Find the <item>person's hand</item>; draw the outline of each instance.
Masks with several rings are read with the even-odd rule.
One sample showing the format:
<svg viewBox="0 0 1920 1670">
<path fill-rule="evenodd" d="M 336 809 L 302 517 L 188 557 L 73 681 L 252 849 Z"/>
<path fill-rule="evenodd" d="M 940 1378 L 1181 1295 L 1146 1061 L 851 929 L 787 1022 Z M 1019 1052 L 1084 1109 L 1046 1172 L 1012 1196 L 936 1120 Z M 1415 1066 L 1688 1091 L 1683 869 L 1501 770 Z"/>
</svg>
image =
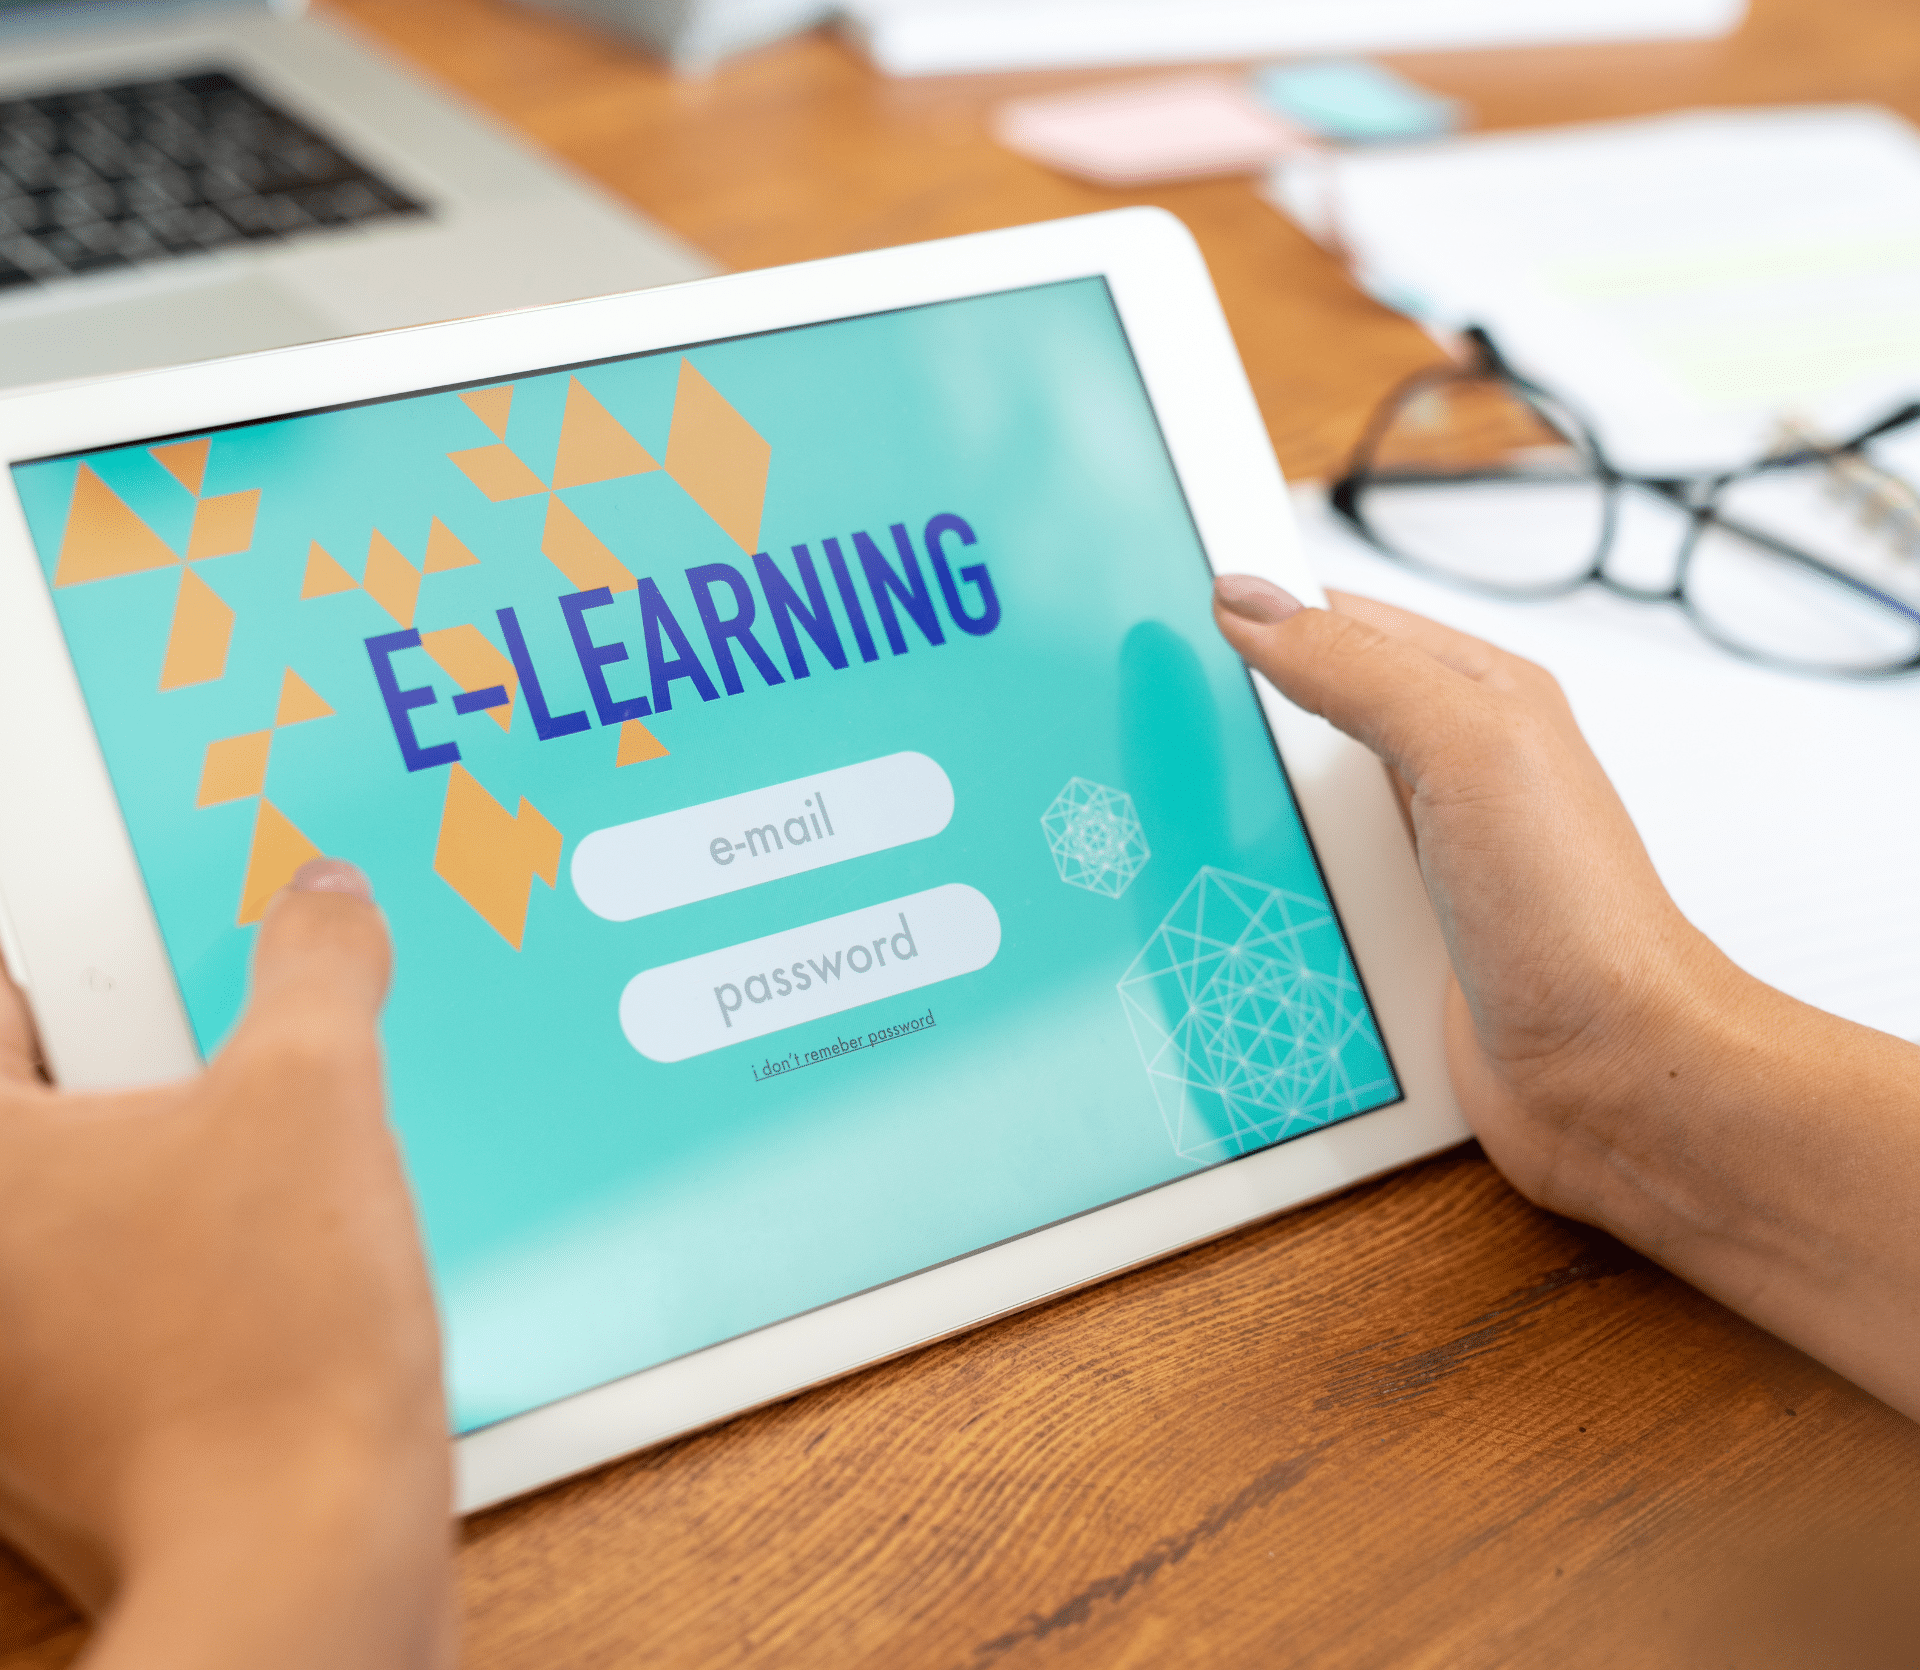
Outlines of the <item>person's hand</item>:
<svg viewBox="0 0 1920 1670">
<path fill-rule="evenodd" d="M 1384 761 L 1400 793 L 1456 978 L 1447 996 L 1448 1066 L 1462 1108 L 1493 1161 L 1533 1201 L 1605 1227 L 1904 1409 L 1920 1416 L 1920 1235 L 1920 1050 L 1797 1003 L 1740 971 L 1678 912 L 1553 677 L 1521 658 L 1427 619 L 1366 599 L 1334 594 L 1332 610 L 1307 609 L 1265 580 L 1229 575 L 1216 584 L 1216 620 L 1230 644 L 1289 698 L 1364 743 Z"/>
<path fill-rule="evenodd" d="M 1703 994 L 1738 975 L 1674 907 L 1616 793 L 1580 733 L 1560 688 L 1543 668 L 1438 623 L 1367 599 L 1334 594 L 1333 611 L 1303 610 L 1272 587 L 1230 576 L 1218 585 L 1216 614 L 1227 640 L 1292 699 L 1363 742 L 1388 765 L 1410 820 L 1422 872 L 1447 941 L 1456 979 L 1448 994 L 1448 1061 L 1461 1107 L 1496 1163 L 1531 1199 L 1578 1213 L 1592 1184 L 1584 1113 L 1633 1088 L 1655 1034 L 1701 1012 Z"/>
<path fill-rule="evenodd" d="M 450 1470 L 435 1313 L 408 1191 L 386 1120 L 376 1023 L 390 972 L 387 934 L 362 877 L 349 864 L 315 860 L 273 904 L 259 933 L 250 1006 L 228 1045 L 190 1081 L 120 1094 L 61 1094 L 43 1082 L 21 996 L 0 980 L 0 1529 L 102 1621 L 88 1662 L 98 1667 L 434 1666 L 452 1663 Z"/>
</svg>

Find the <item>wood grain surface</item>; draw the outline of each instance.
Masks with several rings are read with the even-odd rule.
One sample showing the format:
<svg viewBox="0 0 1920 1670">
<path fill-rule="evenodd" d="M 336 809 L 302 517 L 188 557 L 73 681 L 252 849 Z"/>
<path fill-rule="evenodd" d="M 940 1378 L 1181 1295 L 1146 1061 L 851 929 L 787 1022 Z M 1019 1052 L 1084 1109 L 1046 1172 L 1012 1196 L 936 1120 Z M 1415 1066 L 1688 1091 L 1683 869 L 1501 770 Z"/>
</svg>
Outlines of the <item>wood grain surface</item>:
<svg viewBox="0 0 1920 1670">
<path fill-rule="evenodd" d="M 1333 1667 L 1911 1665 L 1920 1625 L 1906 1598 L 1920 1537 L 1920 1429 L 1600 1235 L 1528 1208 L 1471 1148 L 472 1520 L 464 1531 L 466 1662 L 476 1670 L 825 1665 L 941 1670 L 1236 1665 Z M 1237 180 L 1126 194 L 1068 182 L 1001 150 L 986 137 L 985 112 L 1009 93 L 1101 78 L 1063 75 L 884 83 L 828 34 L 772 47 L 703 82 L 678 82 L 619 40 L 496 0 L 336 0 L 335 10 L 733 267 L 757 266 L 1143 201 L 1163 204 L 1193 227 L 1209 259 L 1283 465 L 1295 476 L 1329 471 L 1388 382 L 1435 355 L 1420 332 L 1359 296 L 1330 261 Z M 1482 127 L 1518 126 L 1708 104 L 1870 99 L 1920 119 L 1920 11 L 1907 0 L 1756 0 L 1750 23 L 1727 42 L 1407 57 L 1398 66 L 1475 106 Z M 85 1630 L 58 1596 L 0 1549 L 0 1670 L 70 1664 Z"/>
</svg>

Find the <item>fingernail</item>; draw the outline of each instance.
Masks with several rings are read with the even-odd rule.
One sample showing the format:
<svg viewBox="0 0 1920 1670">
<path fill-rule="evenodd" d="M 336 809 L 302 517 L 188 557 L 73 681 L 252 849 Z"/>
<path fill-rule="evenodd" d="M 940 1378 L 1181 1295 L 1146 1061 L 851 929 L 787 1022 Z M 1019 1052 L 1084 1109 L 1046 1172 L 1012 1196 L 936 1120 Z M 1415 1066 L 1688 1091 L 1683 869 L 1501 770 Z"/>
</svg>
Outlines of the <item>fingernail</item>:
<svg viewBox="0 0 1920 1670">
<path fill-rule="evenodd" d="M 1214 589 L 1215 602 L 1222 608 L 1244 619 L 1262 624 L 1278 623 L 1301 611 L 1304 605 L 1289 593 L 1265 579 L 1243 574 L 1231 574 L 1217 577 Z"/>
<path fill-rule="evenodd" d="M 373 899 L 373 887 L 366 875 L 354 865 L 342 859 L 322 857 L 310 860 L 297 871 L 289 884 L 289 891 L 347 893 L 369 902 Z"/>
</svg>

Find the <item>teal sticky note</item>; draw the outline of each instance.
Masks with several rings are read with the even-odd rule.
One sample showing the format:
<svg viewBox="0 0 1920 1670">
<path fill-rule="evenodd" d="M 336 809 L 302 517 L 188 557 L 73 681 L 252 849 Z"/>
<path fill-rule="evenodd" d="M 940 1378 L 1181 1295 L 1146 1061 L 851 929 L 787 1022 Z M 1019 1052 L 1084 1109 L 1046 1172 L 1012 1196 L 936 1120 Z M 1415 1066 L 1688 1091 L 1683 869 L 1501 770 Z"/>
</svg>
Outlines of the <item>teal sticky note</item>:
<svg viewBox="0 0 1920 1670">
<path fill-rule="evenodd" d="M 1363 60 L 1333 60 L 1307 63 L 1272 65 L 1254 71 L 1255 95 L 1270 108 L 1325 138 L 1351 142 L 1374 142 L 1428 138 L 1450 133 L 1461 125 L 1465 108 L 1457 101 L 1438 96 L 1380 66 Z"/>
</svg>

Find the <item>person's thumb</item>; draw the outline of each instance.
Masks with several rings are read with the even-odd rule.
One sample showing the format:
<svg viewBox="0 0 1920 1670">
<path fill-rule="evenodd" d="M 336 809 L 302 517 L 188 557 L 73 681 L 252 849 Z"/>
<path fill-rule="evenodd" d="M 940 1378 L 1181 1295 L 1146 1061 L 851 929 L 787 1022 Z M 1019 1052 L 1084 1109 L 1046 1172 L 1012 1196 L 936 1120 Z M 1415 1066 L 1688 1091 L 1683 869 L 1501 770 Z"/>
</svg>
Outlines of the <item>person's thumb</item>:
<svg viewBox="0 0 1920 1670">
<path fill-rule="evenodd" d="M 1215 621 L 1231 646 L 1296 705 L 1322 717 L 1372 750 L 1410 784 L 1417 785 L 1434 767 L 1443 753 L 1470 736 L 1489 718 L 1485 691 L 1422 647 L 1345 613 L 1306 607 L 1272 583 L 1252 576 L 1228 575 L 1215 584 Z"/>
<path fill-rule="evenodd" d="M 256 943 L 251 1000 L 235 1043 L 272 1038 L 280 1042 L 297 1041 L 318 1050 L 370 1040 L 389 982 L 392 950 L 383 916 L 373 903 L 370 883 L 356 867 L 341 860 L 322 858 L 306 863 L 269 906 Z"/>
<path fill-rule="evenodd" d="M 44 1086 L 45 1080 L 32 1017 L 24 995 L 7 974 L 0 963 L 0 1086 Z"/>
</svg>

